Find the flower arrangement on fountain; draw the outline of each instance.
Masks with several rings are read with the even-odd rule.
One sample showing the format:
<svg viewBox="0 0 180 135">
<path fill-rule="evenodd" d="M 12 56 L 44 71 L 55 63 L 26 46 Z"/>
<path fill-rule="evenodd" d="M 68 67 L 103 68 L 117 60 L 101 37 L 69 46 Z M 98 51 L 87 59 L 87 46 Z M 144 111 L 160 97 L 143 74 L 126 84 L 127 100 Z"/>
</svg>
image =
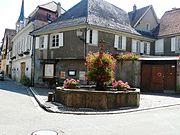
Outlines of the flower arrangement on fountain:
<svg viewBox="0 0 180 135">
<path fill-rule="evenodd" d="M 113 80 L 114 80 L 114 72 L 116 61 L 112 55 L 110 53 L 106 53 L 104 52 L 102 46 L 100 50 L 101 51 L 94 53 L 90 52 L 86 58 L 86 62 L 85 64 L 87 68 L 87 72 L 86 76 L 88 80 L 96 82 L 96 90 L 106 90 L 106 85 Z"/>
<path fill-rule="evenodd" d="M 67 79 L 65 80 L 64 81 L 63 87 L 65 88 L 72 89 L 78 88 L 80 84 L 80 81 L 79 80 L 71 79 Z"/>
<path fill-rule="evenodd" d="M 114 89 L 121 90 L 128 90 L 126 89 L 131 87 L 128 85 L 128 82 L 124 82 L 121 80 L 117 81 L 112 82 L 112 86 Z"/>
</svg>

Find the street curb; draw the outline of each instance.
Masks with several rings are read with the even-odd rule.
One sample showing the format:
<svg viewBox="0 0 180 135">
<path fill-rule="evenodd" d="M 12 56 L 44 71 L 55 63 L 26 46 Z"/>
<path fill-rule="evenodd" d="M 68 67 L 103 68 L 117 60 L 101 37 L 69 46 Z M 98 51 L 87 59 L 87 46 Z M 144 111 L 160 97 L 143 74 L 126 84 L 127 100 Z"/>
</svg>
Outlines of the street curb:
<svg viewBox="0 0 180 135">
<path fill-rule="evenodd" d="M 34 97 L 37 102 L 38 102 L 39 106 L 45 110 L 45 111 L 53 113 L 55 112 L 51 109 L 48 109 L 50 108 L 45 105 L 45 101 L 44 100 L 40 98 L 40 95 L 39 97 L 36 91 L 35 93 L 35 89 L 34 91 L 32 87 L 29 87 L 29 89 L 31 93 Z"/>
</svg>

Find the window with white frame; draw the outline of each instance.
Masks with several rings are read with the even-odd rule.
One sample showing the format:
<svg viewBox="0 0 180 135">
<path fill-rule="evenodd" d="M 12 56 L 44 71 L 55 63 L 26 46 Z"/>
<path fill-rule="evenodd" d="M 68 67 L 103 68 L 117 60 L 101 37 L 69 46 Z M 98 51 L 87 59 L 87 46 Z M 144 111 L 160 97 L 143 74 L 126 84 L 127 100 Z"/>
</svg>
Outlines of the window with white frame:
<svg viewBox="0 0 180 135">
<path fill-rule="evenodd" d="M 140 48 L 141 42 L 137 40 L 136 43 L 136 52 L 139 53 L 140 53 Z"/>
<path fill-rule="evenodd" d="M 58 33 L 56 34 L 52 34 L 51 37 L 51 48 L 55 48 L 63 46 L 63 33 Z"/>
<path fill-rule="evenodd" d="M 52 35 L 51 38 L 51 47 L 58 47 L 59 45 L 59 34 L 55 34 L 57 35 Z"/>
<path fill-rule="evenodd" d="M 89 43 L 93 44 L 92 43 L 93 33 L 93 30 L 90 30 Z"/>
<path fill-rule="evenodd" d="M 141 53 L 140 50 L 141 52 L 141 47 L 140 49 L 141 45 L 141 42 L 138 40 L 134 40 L 133 38 L 132 43 L 132 52 L 137 53 Z"/>
<path fill-rule="evenodd" d="M 164 53 L 164 39 L 158 39 L 155 43 L 155 53 L 160 54 Z"/>
<path fill-rule="evenodd" d="M 180 50 L 180 36 L 177 36 L 176 39 L 176 47 L 177 49 L 175 50 Z"/>
<path fill-rule="evenodd" d="M 150 43 L 146 42 L 144 42 L 143 46 L 144 44 L 144 52 L 142 53 L 146 54 L 150 54 Z"/>
<path fill-rule="evenodd" d="M 39 48 L 44 48 L 44 36 L 41 36 L 39 39 Z"/>
<path fill-rule="evenodd" d="M 124 36 L 115 35 L 114 43 L 114 47 L 118 49 L 119 50 L 126 50 L 126 37 Z"/>
<path fill-rule="evenodd" d="M 98 31 L 96 30 L 88 30 L 86 36 L 86 43 L 90 44 L 91 45 L 98 45 Z"/>
<path fill-rule="evenodd" d="M 173 37 L 171 39 L 171 50 L 172 52 L 176 51 L 176 39 L 177 38 Z"/>
</svg>

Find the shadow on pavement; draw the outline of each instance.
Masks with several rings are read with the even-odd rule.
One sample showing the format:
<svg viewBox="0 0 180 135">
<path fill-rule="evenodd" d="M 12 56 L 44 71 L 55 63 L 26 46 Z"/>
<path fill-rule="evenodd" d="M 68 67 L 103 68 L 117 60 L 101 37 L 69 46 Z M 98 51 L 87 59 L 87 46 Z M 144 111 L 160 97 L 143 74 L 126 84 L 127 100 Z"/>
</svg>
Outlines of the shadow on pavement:
<svg viewBox="0 0 180 135">
<path fill-rule="evenodd" d="M 0 91 L 7 91 L 16 93 L 23 94 L 29 96 L 30 96 L 27 90 L 27 88 L 19 83 L 16 82 L 6 77 L 5 77 L 3 81 L 0 80 Z"/>
</svg>

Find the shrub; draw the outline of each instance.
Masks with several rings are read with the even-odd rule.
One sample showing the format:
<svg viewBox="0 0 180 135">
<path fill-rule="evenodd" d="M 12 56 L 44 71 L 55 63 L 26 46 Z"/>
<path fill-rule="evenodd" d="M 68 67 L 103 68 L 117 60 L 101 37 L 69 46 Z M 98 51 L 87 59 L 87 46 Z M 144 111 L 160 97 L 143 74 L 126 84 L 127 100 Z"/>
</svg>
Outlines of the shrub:
<svg viewBox="0 0 180 135">
<path fill-rule="evenodd" d="M 132 60 L 138 60 L 140 56 L 134 53 L 128 53 L 124 54 L 120 54 L 116 56 L 117 60 L 125 60 L 123 61 Z"/>
<path fill-rule="evenodd" d="M 20 82 L 22 84 L 26 86 L 31 86 L 31 81 L 28 77 L 24 75 L 21 79 Z"/>
<path fill-rule="evenodd" d="M 78 87 L 80 83 L 80 81 L 79 80 L 71 79 L 67 79 L 65 80 L 64 81 L 64 85 L 63 83 L 64 88 L 70 88 L 68 89 L 78 88 Z"/>
<path fill-rule="evenodd" d="M 87 74 L 86 76 L 88 80 L 96 82 L 96 89 L 99 90 L 105 90 L 106 86 L 106 84 L 113 80 L 114 78 L 114 72 L 116 61 L 112 55 L 108 53 L 105 53 L 101 50 L 100 52 L 94 53 L 90 52 L 86 58 L 86 62 L 85 64 L 87 68 Z"/>
</svg>

